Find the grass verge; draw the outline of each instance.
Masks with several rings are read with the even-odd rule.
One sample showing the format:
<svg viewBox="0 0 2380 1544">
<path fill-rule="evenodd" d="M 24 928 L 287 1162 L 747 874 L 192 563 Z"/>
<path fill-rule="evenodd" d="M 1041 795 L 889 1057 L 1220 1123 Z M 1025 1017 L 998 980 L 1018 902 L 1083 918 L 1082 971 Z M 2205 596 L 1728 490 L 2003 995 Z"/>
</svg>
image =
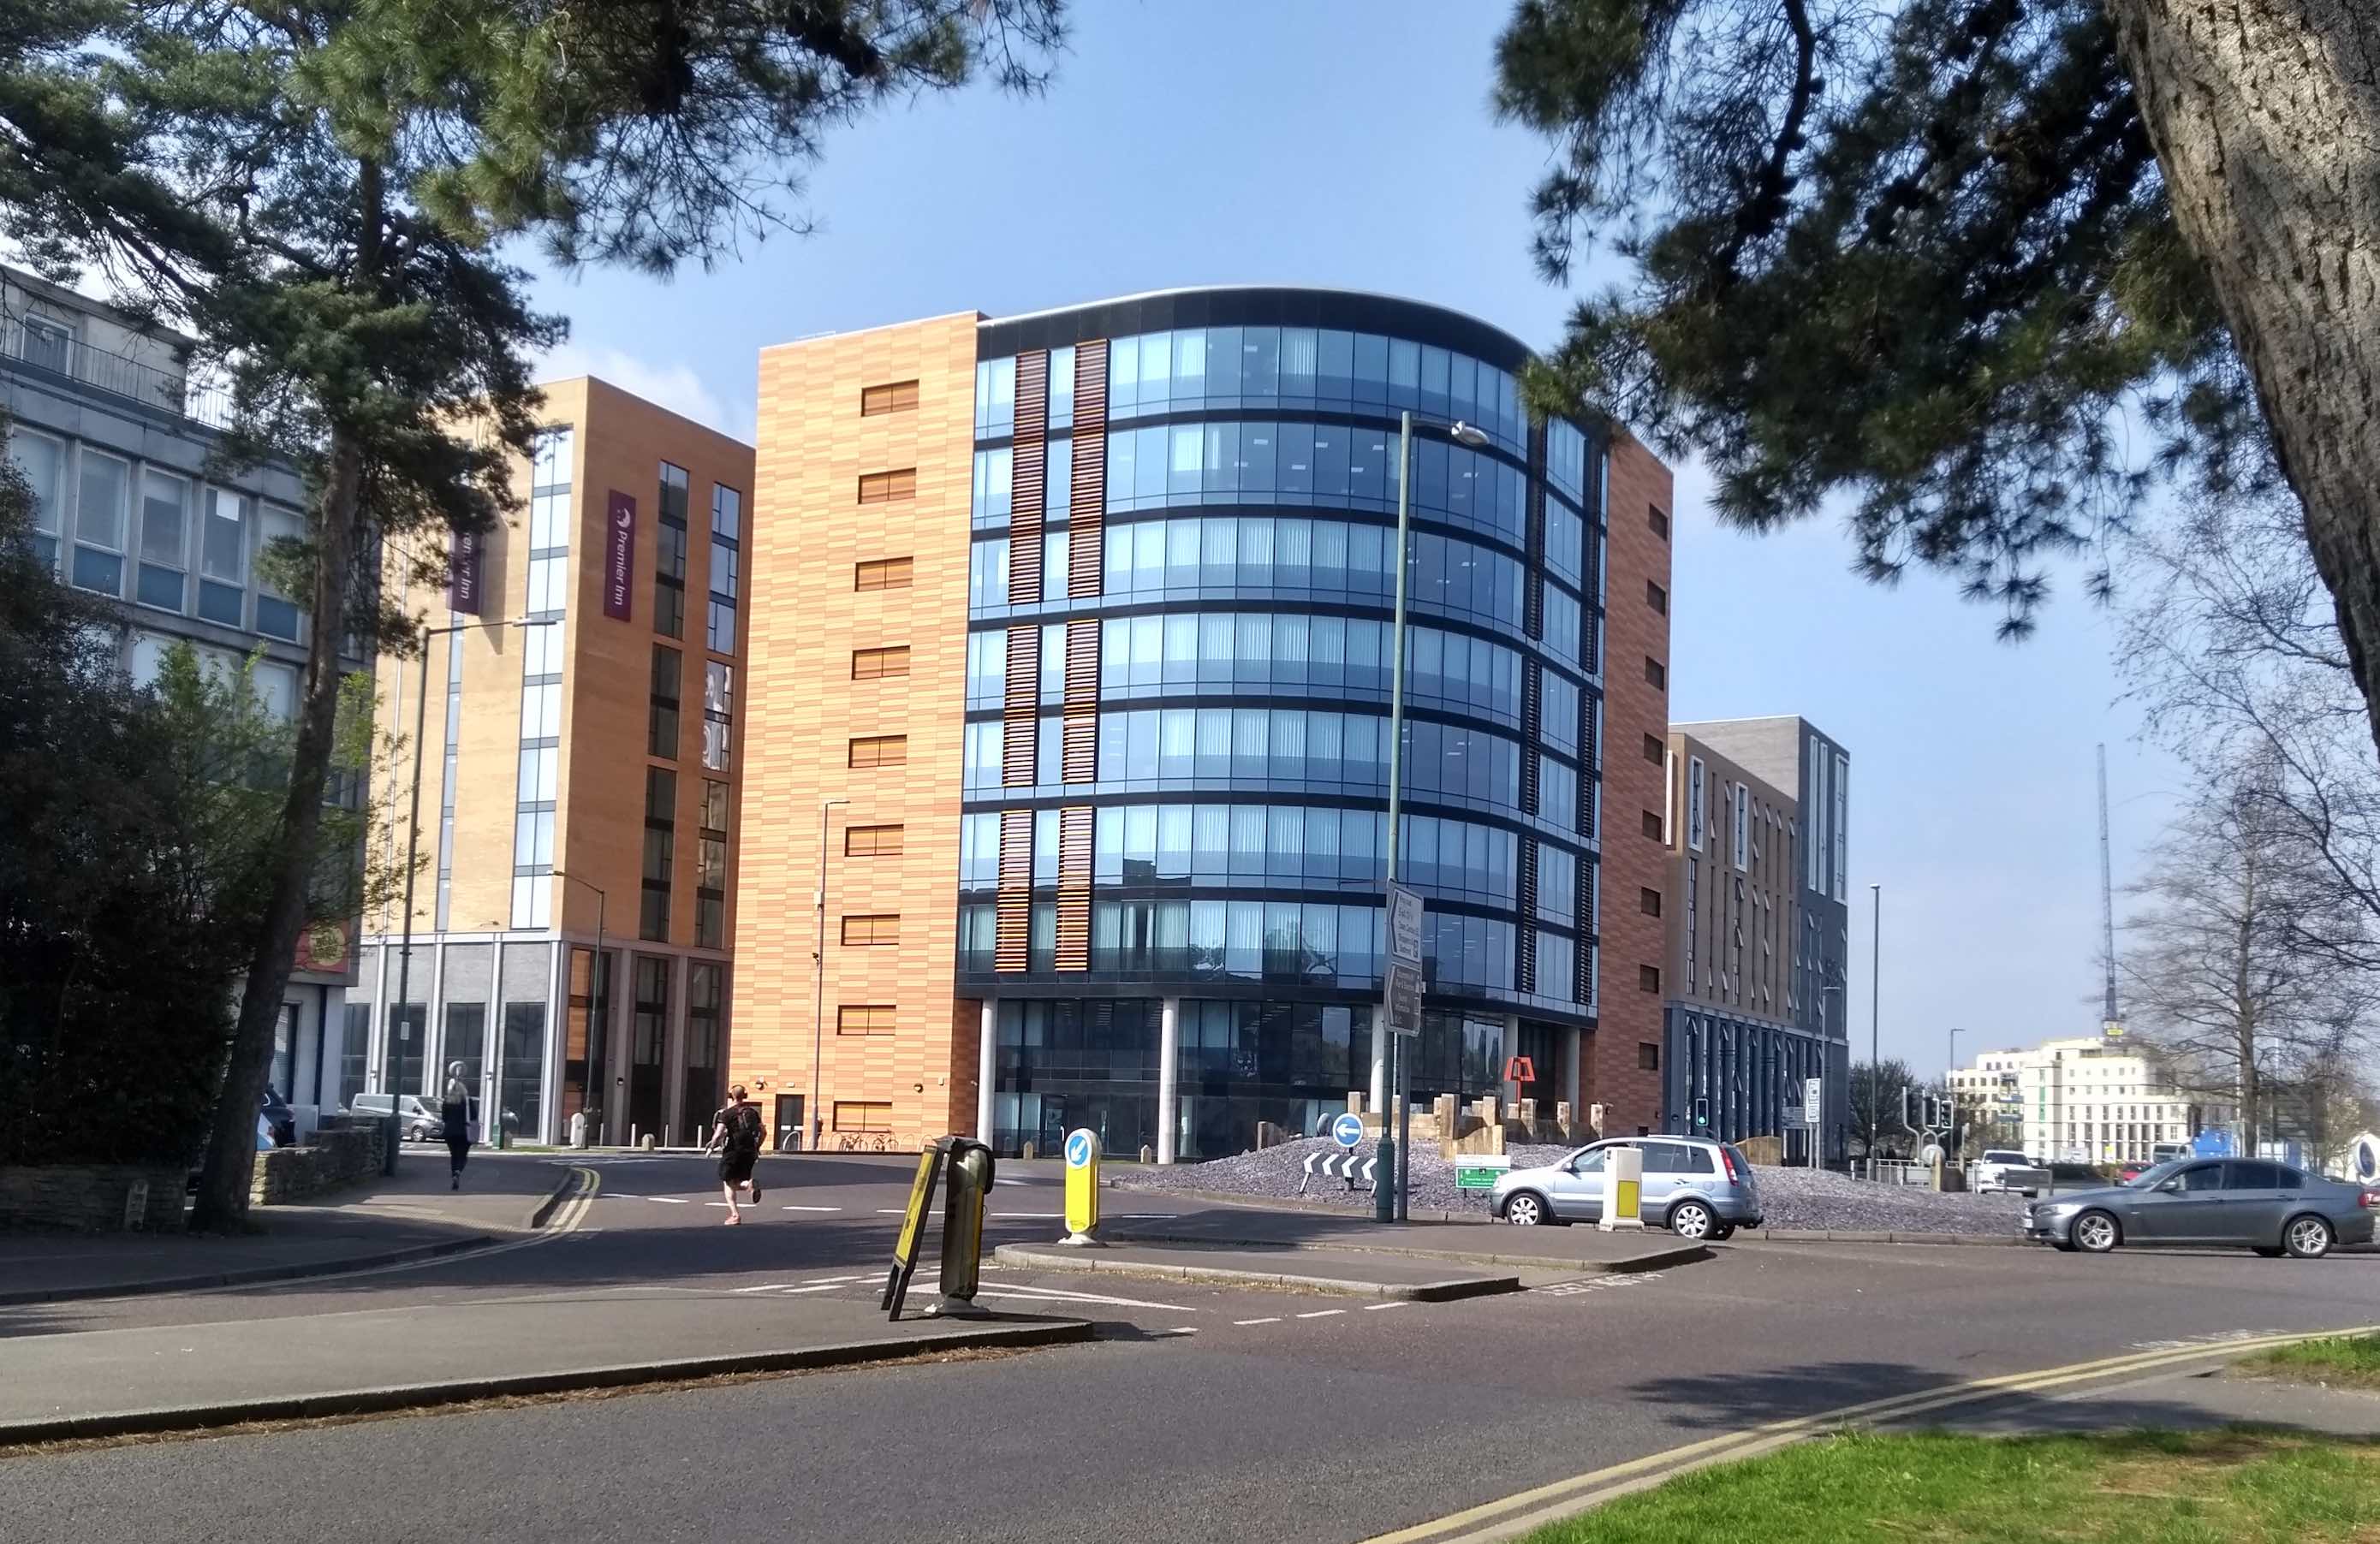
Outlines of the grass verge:
<svg viewBox="0 0 2380 1544">
<path fill-rule="evenodd" d="M 1761 1459 L 1704 1469 L 1529 1535 L 1525 1544 L 1708 1544 L 1708 1540 L 1759 1539 L 1764 1544 L 1840 1544 L 1847 1540 L 1988 1540 L 2002 1544 L 2362 1544 L 2380 1531 L 2380 1444 L 2243 1429 L 2194 1433 L 2139 1432 L 1996 1438 L 1932 1433 L 1906 1435 L 1848 1434 L 1797 1446 Z"/>
<path fill-rule="evenodd" d="M 2284 1346 L 2244 1359 L 2236 1365 L 2237 1370 L 2247 1375 L 2287 1379 L 2380 1391 L 2380 1335 L 2326 1337 Z"/>
</svg>

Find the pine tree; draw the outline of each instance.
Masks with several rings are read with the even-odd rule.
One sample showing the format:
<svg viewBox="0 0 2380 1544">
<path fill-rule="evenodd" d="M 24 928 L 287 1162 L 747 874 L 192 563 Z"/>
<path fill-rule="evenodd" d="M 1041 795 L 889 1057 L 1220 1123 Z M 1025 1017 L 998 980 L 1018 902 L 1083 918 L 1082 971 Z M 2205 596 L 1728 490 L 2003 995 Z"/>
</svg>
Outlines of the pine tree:
<svg viewBox="0 0 2380 1544">
<path fill-rule="evenodd" d="M 1887 581 L 1912 561 L 1953 570 L 2022 634 L 2045 595 L 2044 559 L 2087 549 L 2135 507 L 2160 471 L 2251 489 L 2277 475 L 2295 492 L 2380 742 L 2380 47 L 2369 0 L 1521 0 L 1499 44 L 1500 111 L 1553 139 L 1557 163 L 1537 194 L 1539 265 L 1560 280 L 1587 239 L 1606 235 L 1635 266 L 1635 279 L 1579 305 L 1535 393 L 1548 406 L 1587 400 L 1713 466 L 1722 519 L 1758 531 L 1811 515 L 1830 494 L 1850 492 L 1859 567 Z M 2136 423 L 2155 440 L 2145 455 L 2126 440 Z"/>
<path fill-rule="evenodd" d="M 528 359 L 564 335 L 561 320 L 533 310 L 507 251 L 533 240 L 560 263 L 624 262 L 657 273 L 719 257 L 744 238 L 799 229 L 799 176 L 827 132 L 902 94 L 954 87 L 985 71 L 1011 89 L 1035 90 L 1061 37 L 1061 0 L 622 0 L 576 6 L 528 0 L 16 0 L 0 24 L 0 228 L 49 269 L 94 268 L 205 340 L 232 383 L 236 422 L 218 452 L 229 463 L 276 455 L 298 466 L 312 490 L 307 540 L 275 558 L 305 573 L 311 640 L 271 902 L 248 947 L 245 995 L 192 1224 L 223 1226 L 246 1208 L 252 1121 L 322 838 L 322 798 L 335 736 L 342 640 L 401 649 L 416 635 L 411 618 L 381 614 L 374 580 L 385 552 L 429 552 L 414 582 L 437 583 L 448 532 L 480 531 L 514 512 L 508 464 L 528 450 L 536 404 Z"/>
</svg>

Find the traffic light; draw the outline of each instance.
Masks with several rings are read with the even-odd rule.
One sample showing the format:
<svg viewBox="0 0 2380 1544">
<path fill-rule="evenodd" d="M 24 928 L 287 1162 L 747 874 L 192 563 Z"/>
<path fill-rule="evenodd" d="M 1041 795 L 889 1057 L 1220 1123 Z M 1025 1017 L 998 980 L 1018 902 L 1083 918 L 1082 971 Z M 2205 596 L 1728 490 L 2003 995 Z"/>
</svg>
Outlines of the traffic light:
<svg viewBox="0 0 2380 1544">
<path fill-rule="evenodd" d="M 1901 1123 L 1904 1128 L 1913 1132 L 1918 1128 L 1912 1104 L 1913 1090 L 1905 1086 L 1901 1092 Z"/>
<path fill-rule="evenodd" d="M 1697 1131 L 1706 1130 L 1709 1126 L 1709 1100 L 1707 1096 L 1698 1096 L 1694 1100 L 1693 1110 L 1693 1125 Z"/>
</svg>

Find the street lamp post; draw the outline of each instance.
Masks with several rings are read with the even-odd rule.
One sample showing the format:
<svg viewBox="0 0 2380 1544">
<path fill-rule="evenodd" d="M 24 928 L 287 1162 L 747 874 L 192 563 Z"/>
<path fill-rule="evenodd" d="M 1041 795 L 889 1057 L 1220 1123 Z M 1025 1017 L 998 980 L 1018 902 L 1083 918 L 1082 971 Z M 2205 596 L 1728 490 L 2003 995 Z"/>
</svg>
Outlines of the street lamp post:
<svg viewBox="0 0 2380 1544">
<path fill-rule="evenodd" d="M 596 1053 L 599 1046 L 608 1050 L 610 995 L 604 960 L 604 949 L 607 895 L 604 889 L 581 877 L 556 869 L 553 877 L 582 886 L 596 894 L 599 907 L 594 952 L 590 966 L 589 991 L 589 1016 L 586 1094 L 598 1100 L 598 1122 L 609 1120 L 608 1097 L 602 1079 L 608 1071 L 607 1058 Z M 595 1145 L 603 1145 L 605 1136 L 600 1123 L 593 1138 Z M 600 1016 L 596 1005 L 600 999 L 602 1006 Z M 497 1113 L 501 1131 L 502 1108 Z"/>
<path fill-rule="evenodd" d="M 826 1112 L 822 1086 L 823 960 L 826 943 L 826 900 L 828 845 L 832 808 L 850 803 L 846 798 L 831 798 L 820 802 L 819 868 L 815 893 L 816 934 L 814 955 L 814 1017 L 813 1062 L 809 1095 L 813 1107 L 810 1113 L 811 1151 L 818 1151 L 822 1144 L 823 1124 Z"/>
<path fill-rule="evenodd" d="M 1391 644 L 1392 654 L 1386 877 L 1392 893 L 1398 875 L 1401 816 L 1403 684 L 1405 664 L 1410 467 L 1415 415 L 1408 409 L 1401 414 L 1398 470 L 1398 499 L 1394 556 L 1395 584 Z M 1386 993 L 1376 1035 L 1372 1085 L 1376 1108 L 1383 1097 L 1394 1099 L 1396 1127 L 1383 1109 L 1374 1186 L 1376 1222 L 1406 1220 L 1410 1140 L 1409 1059 L 1395 1045 L 1396 1037 L 1389 1032 Z M 1429 428 L 1444 429 L 1456 442 L 1476 450 L 1488 442 L 1485 432 L 1463 422 L 1424 421 Z"/>
<path fill-rule="evenodd" d="M 514 627 L 528 625 L 525 621 L 476 621 L 422 629 L 411 774 L 398 985 L 395 1007 L 400 1016 L 408 1007 L 410 954 L 412 942 L 423 740 L 426 735 L 426 705 L 429 682 L 430 639 L 483 627 Z M 396 1084 L 398 1062 L 394 1023 L 383 1020 L 382 1087 L 390 1101 L 384 1140 L 383 1176 L 395 1176 L 401 1129 Z M 425 1007 L 422 1028 L 426 1042 L 428 1015 Z"/>
</svg>

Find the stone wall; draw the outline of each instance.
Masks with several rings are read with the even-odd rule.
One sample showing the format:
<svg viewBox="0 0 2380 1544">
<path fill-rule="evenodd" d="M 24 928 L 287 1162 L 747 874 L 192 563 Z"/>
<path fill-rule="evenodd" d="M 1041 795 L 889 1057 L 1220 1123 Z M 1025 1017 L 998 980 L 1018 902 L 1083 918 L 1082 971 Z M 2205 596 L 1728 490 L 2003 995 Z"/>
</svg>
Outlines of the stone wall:
<svg viewBox="0 0 2380 1544">
<path fill-rule="evenodd" d="M 125 1231 L 128 1227 L 152 1231 L 178 1231 L 183 1225 L 187 1171 L 173 1165 L 54 1165 L 28 1167 L 0 1166 L 0 1231 L 17 1228 L 57 1228 L 93 1232 Z M 145 1181 L 146 1195 L 128 1217 L 135 1192 Z"/>
<path fill-rule="evenodd" d="M 382 1173 L 383 1123 L 378 1120 L 355 1121 L 334 1116 L 314 1133 L 310 1144 L 259 1152 L 251 1184 L 251 1205 L 292 1204 L 366 1181 Z"/>
</svg>

